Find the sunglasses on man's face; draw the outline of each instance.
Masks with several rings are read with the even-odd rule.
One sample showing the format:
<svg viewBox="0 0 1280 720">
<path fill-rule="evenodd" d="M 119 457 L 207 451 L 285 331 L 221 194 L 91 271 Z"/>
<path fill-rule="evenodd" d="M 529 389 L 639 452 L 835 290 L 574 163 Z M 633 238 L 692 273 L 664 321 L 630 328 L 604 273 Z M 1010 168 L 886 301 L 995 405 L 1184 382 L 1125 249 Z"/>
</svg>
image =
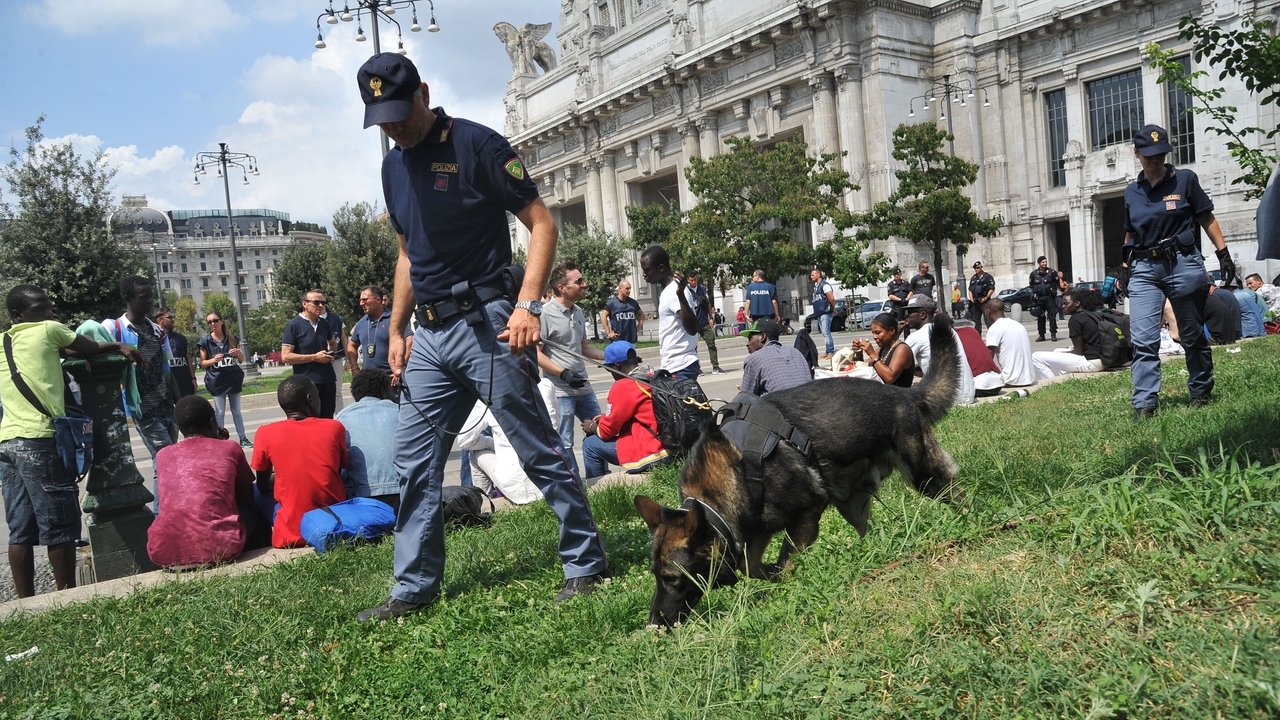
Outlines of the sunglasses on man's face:
<svg viewBox="0 0 1280 720">
<path fill-rule="evenodd" d="M 327 300 L 309 300 L 305 302 L 315 305 L 320 306 L 327 306 Z"/>
</svg>

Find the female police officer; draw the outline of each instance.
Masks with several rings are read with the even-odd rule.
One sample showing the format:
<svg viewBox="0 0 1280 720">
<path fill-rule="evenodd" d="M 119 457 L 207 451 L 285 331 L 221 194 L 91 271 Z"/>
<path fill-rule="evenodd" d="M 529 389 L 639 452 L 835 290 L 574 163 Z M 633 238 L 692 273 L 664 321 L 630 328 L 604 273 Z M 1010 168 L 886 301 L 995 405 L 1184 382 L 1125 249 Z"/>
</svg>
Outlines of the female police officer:
<svg viewBox="0 0 1280 720">
<path fill-rule="evenodd" d="M 1207 405 L 1214 383 L 1211 349 L 1202 329 L 1208 286 L 1203 257 L 1200 251 L 1198 227 L 1205 230 L 1216 249 L 1224 284 L 1234 283 L 1236 270 L 1221 230 L 1212 212 L 1215 206 L 1203 190 L 1196 173 L 1164 163 L 1170 147 L 1166 130 L 1153 124 L 1142 127 L 1134 137 L 1135 154 L 1144 169 L 1126 189 L 1125 200 L 1127 215 L 1122 284 L 1127 284 L 1131 316 L 1131 331 L 1134 356 L 1132 365 L 1134 418 L 1136 422 L 1156 413 L 1160 383 L 1160 325 L 1165 298 L 1170 301 L 1180 329 L 1189 375 L 1189 388 L 1192 406 Z"/>
</svg>

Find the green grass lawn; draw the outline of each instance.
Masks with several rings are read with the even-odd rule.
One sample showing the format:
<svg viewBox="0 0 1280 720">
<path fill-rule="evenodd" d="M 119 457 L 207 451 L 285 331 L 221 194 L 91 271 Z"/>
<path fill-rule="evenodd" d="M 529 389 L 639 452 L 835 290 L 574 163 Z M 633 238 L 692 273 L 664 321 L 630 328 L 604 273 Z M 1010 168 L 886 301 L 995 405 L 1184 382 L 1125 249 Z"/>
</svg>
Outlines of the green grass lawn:
<svg viewBox="0 0 1280 720">
<path fill-rule="evenodd" d="M 39 645 L 37 655 L 0 665 L 0 717 L 321 717 L 926 718 L 1273 718 L 1280 715 L 1280 464 L 1280 337 L 1246 343 L 1237 355 L 1218 350 L 1216 402 L 1204 410 L 1189 410 L 1181 362 L 1165 364 L 1165 407 L 1153 421 L 1131 424 L 1128 373 L 1063 383 L 1022 398 L 955 411 L 937 432 L 958 463 L 973 504 L 963 515 L 888 481 L 865 539 L 830 511 L 818 540 L 781 584 L 747 581 L 711 592 L 688 623 L 664 634 L 645 629 L 654 580 L 648 572 L 649 534 L 631 504 L 636 491 L 676 502 L 675 471 L 660 474 L 645 487 L 603 489 L 591 499 L 610 554 L 613 580 L 594 594 L 555 608 L 549 600 L 561 582 L 554 517 L 543 505 L 503 514 L 490 527 L 450 533 L 445 597 L 425 614 L 371 627 L 355 625 L 354 614 L 385 599 L 390 584 L 391 544 L 305 557 L 241 577 L 202 579 L 0 623 L 0 648 L 5 655 Z"/>
</svg>

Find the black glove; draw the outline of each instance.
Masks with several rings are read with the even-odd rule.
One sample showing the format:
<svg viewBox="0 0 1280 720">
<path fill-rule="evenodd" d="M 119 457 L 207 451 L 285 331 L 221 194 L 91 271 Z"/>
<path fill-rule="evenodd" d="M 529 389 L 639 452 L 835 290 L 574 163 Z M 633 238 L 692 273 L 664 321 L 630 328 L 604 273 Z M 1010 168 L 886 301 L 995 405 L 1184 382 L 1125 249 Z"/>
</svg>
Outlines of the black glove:
<svg viewBox="0 0 1280 720">
<path fill-rule="evenodd" d="M 1127 297 L 1128 293 L 1128 285 L 1130 278 L 1130 268 L 1126 266 L 1121 266 L 1118 271 L 1117 276 L 1117 295 L 1123 297 Z"/>
<path fill-rule="evenodd" d="M 1230 288 L 1236 283 L 1236 267 L 1228 248 L 1224 247 L 1216 251 L 1216 255 L 1220 262 L 1221 278 L 1224 287 Z"/>
<path fill-rule="evenodd" d="M 559 375 L 560 379 L 572 388 L 576 389 L 584 387 L 588 380 L 585 376 L 577 373 L 569 369 L 563 369 Z"/>
</svg>

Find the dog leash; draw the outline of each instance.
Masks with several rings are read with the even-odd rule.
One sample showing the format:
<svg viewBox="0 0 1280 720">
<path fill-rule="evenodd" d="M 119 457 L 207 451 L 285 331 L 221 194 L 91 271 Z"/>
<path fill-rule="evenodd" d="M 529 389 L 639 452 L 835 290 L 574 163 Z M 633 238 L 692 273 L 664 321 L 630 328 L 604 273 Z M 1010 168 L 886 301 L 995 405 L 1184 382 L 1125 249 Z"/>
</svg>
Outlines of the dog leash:
<svg viewBox="0 0 1280 720">
<path fill-rule="evenodd" d="M 716 398 L 710 398 L 704 403 L 689 396 L 679 395 L 653 385 L 650 379 L 642 376 L 629 375 L 585 355 L 579 351 L 557 342 L 542 338 L 541 343 L 568 353 L 573 356 L 607 371 L 619 379 L 628 378 L 645 385 L 655 392 L 660 392 L 670 397 L 676 397 L 683 403 L 702 410 L 712 411 L 711 402 L 728 403 L 724 399 Z"/>
</svg>

